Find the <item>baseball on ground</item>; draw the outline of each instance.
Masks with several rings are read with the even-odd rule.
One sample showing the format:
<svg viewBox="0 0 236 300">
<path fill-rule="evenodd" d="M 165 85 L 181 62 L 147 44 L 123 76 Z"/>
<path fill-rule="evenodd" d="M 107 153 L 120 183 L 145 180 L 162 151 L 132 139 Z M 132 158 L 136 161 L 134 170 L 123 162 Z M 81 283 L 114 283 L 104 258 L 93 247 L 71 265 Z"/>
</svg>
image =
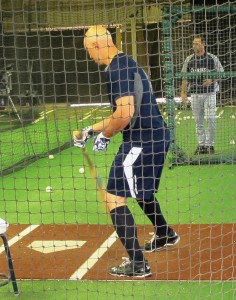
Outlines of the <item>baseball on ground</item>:
<svg viewBox="0 0 236 300">
<path fill-rule="evenodd" d="M 79 173 L 82 173 L 80 174 L 84 173 L 85 169 L 84 171 L 84 168 L 80 168 L 79 171 Z"/>
<path fill-rule="evenodd" d="M 52 191 L 52 187 L 51 186 L 47 186 L 46 188 L 46 192 L 51 193 Z"/>
</svg>

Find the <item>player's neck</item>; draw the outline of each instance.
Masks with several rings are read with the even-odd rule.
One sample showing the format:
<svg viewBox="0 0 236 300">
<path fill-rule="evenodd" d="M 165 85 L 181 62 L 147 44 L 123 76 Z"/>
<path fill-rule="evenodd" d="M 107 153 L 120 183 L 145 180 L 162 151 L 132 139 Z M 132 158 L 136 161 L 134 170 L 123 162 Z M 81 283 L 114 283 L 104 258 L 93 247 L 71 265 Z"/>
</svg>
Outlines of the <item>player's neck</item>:
<svg viewBox="0 0 236 300">
<path fill-rule="evenodd" d="M 110 47 L 109 46 L 108 56 L 107 65 L 109 65 L 114 57 L 119 53 L 118 49 L 114 46 Z"/>
<path fill-rule="evenodd" d="M 205 54 L 205 50 L 202 50 L 194 54 L 197 56 L 200 57 L 200 56 L 204 56 Z"/>
</svg>

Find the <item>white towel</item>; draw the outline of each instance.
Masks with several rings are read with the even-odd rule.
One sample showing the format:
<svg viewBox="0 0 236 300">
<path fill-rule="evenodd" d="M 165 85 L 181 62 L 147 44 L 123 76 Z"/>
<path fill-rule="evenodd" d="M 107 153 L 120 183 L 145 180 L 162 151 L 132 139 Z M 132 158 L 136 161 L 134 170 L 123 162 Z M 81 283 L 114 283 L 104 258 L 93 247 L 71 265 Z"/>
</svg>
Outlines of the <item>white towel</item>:
<svg viewBox="0 0 236 300">
<path fill-rule="evenodd" d="M 0 219 L 0 234 L 4 234 L 7 230 L 9 226 L 9 223 L 1 218 Z"/>
</svg>

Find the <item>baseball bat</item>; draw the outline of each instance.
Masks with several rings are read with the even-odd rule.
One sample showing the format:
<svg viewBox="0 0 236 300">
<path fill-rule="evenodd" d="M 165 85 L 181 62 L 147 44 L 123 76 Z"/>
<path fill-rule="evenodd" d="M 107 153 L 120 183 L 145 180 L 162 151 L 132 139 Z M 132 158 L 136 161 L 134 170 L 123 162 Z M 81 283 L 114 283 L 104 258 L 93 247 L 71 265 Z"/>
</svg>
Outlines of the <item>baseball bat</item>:
<svg viewBox="0 0 236 300">
<path fill-rule="evenodd" d="M 84 148 L 82 148 L 82 152 L 89 166 L 90 172 L 96 184 L 97 190 L 102 200 L 105 201 L 106 197 L 106 194 L 102 184 L 102 180 L 97 173 L 97 171 L 86 149 Z"/>
</svg>

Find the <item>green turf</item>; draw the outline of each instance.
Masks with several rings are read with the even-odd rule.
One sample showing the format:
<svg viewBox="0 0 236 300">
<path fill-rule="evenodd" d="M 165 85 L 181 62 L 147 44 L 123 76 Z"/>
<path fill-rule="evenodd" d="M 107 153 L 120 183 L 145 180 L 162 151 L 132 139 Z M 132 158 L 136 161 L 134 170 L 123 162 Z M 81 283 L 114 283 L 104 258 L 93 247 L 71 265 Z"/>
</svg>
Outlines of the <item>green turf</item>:
<svg viewBox="0 0 236 300">
<path fill-rule="evenodd" d="M 46 158 L 40 159 L 22 170 L 1 178 L 0 185 L 0 214 L 11 223 L 49 224 L 54 223 L 81 223 L 102 224 L 107 223 L 107 218 L 103 204 L 96 192 L 96 187 L 80 149 L 74 147 L 57 154 L 53 160 Z M 235 221 L 236 206 L 235 201 L 235 194 L 232 188 L 236 179 L 236 165 L 213 165 L 211 166 L 185 166 L 172 169 L 164 168 L 161 184 L 157 197 L 162 205 L 162 209 L 170 223 L 174 224 L 183 223 L 231 223 Z M 113 158 L 117 144 L 111 144 L 110 150 L 105 154 L 92 152 L 91 145 L 88 149 L 100 175 L 105 185 L 109 171 L 109 167 Z M 129 199 L 129 206 L 134 213 L 137 223 L 148 223 L 142 212 L 136 204 L 135 200 Z M 46 193 L 45 188 L 52 185 L 53 193 Z M 78 169 L 85 165 L 85 174 L 80 174 Z"/>
<path fill-rule="evenodd" d="M 88 281 L 77 282 L 65 281 L 23 281 L 19 283 L 19 288 L 20 294 L 19 299 L 24 300 L 40 300 L 44 299 L 51 300 L 78 300 L 94 299 L 103 300 L 120 300 L 124 299 L 131 300 L 157 299 L 186 300 L 196 300 L 200 299 L 207 300 L 236 300 L 236 286 L 235 282 L 189 282 L 162 282 L 158 281 L 154 282 L 137 281 L 129 282 L 114 281 L 110 282 Z M 0 296 L 1 300 L 15 299 L 10 285 L 0 288 Z"/>
<path fill-rule="evenodd" d="M 40 116 L 33 122 L 27 126 L 7 131 L 4 130 L 5 126 L 0 124 L 0 154 L 1 152 L 0 161 L 1 170 L 4 170 L 20 162 L 27 165 L 27 160 L 32 157 L 40 157 L 56 149 L 60 149 L 65 143 L 71 143 L 72 131 L 77 128 L 82 128 L 93 122 L 98 121 L 110 114 L 110 108 L 106 107 L 84 107 L 73 109 L 66 106 L 51 106 L 45 107 Z M 216 153 L 221 159 L 234 157 L 236 160 L 236 139 L 235 135 L 236 131 L 236 107 L 224 107 L 217 110 Z M 196 147 L 196 143 L 195 124 L 193 119 L 191 110 L 176 110 L 175 121 L 175 128 L 174 130 L 176 143 L 185 153 L 190 158 Z M 163 108 L 165 119 L 167 116 Z"/>
<path fill-rule="evenodd" d="M 99 107 L 91 108 L 85 107 L 78 109 L 74 109 L 64 106 L 59 107 L 47 106 L 43 111 L 39 118 L 36 119 L 27 126 L 20 126 L 13 130 L 5 131 L 4 126 L 0 124 L 0 166 L 0 170 L 4 170 L 22 161 L 26 164 L 28 159 L 33 156 L 38 157 L 42 156 L 52 151 L 61 147 L 66 143 L 72 142 L 72 131 L 78 128 L 82 128 L 88 125 L 91 120 L 97 120 L 101 119 L 101 112 L 104 116 L 110 113 L 110 108 L 102 107 L 102 111 Z"/>
<path fill-rule="evenodd" d="M 236 155 L 235 151 L 236 135 L 236 107 L 232 106 L 233 107 L 228 107 L 218 108 L 216 114 L 216 150 L 215 155 L 222 155 L 222 157 L 229 155 Z M 175 119 L 175 132 L 176 142 L 179 147 L 183 149 L 185 153 L 191 156 L 195 149 L 197 144 L 197 140 L 195 130 L 195 123 L 192 114 L 192 110 L 176 110 Z"/>
</svg>

